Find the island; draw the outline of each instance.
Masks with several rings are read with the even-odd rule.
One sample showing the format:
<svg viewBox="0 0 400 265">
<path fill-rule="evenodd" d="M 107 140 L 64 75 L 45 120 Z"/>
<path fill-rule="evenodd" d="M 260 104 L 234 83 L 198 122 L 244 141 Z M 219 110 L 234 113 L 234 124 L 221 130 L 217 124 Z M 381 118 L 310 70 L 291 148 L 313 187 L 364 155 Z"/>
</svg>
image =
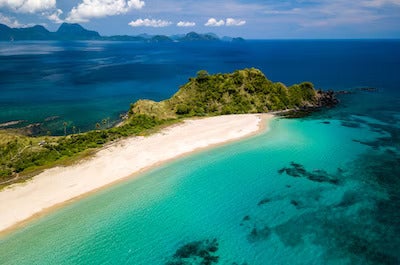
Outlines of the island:
<svg viewBox="0 0 400 265">
<path fill-rule="evenodd" d="M 224 37 L 220 39 L 217 35 L 210 33 L 201 34 L 194 32 L 190 32 L 186 34 L 170 36 L 160 35 L 151 35 L 143 34 L 136 36 L 123 35 L 105 36 L 101 36 L 97 31 L 88 30 L 76 23 L 62 23 L 56 32 L 51 32 L 41 25 L 36 25 L 31 27 L 21 28 L 11 28 L 3 24 L 0 24 L 0 41 L 78 41 L 123 41 L 146 42 L 154 43 L 165 42 L 208 42 L 213 41 L 242 42 L 245 40 L 240 37 L 233 38 L 229 37 Z"/>
<path fill-rule="evenodd" d="M 200 71 L 184 85 L 169 99 L 159 102 L 148 100 L 140 100 L 131 105 L 128 113 L 118 126 L 111 128 L 102 128 L 100 124 L 96 130 L 56 137 L 44 136 L 34 137 L 24 136 L 8 130 L 1 130 L 0 156 L 0 178 L 3 189 L 0 193 L 0 203 L 0 210 L 2 217 L 0 224 L 0 230 L 7 229 L 45 210 L 141 172 L 152 167 L 189 153 L 213 146 L 253 135 L 268 128 L 268 122 L 277 112 L 291 110 L 317 109 L 338 103 L 332 93 L 316 90 L 310 81 L 288 87 L 281 83 L 275 83 L 267 79 L 260 70 L 252 68 L 235 71 L 231 73 L 210 75 L 204 70 Z M 21 184 L 17 183 L 29 179 L 29 182 Z"/>
</svg>

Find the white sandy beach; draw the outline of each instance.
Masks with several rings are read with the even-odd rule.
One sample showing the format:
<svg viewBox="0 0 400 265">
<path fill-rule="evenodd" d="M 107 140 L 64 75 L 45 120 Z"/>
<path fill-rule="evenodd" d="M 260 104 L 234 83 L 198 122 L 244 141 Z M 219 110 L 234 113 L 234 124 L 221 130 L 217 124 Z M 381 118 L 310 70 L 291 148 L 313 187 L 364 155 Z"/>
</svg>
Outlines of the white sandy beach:
<svg viewBox="0 0 400 265">
<path fill-rule="evenodd" d="M 36 176 L 29 182 L 13 185 L 0 192 L 0 231 L 4 231 L 15 227 L 27 220 L 61 204 L 108 185 L 126 178 L 167 161 L 189 153 L 215 145 L 224 143 L 253 135 L 261 130 L 273 116 L 265 114 L 261 115 L 251 114 L 237 115 L 221 116 L 199 119 L 187 120 L 183 123 L 166 128 L 160 132 L 146 137 L 132 137 L 112 144 L 101 150 L 89 159 L 68 167 L 58 167 L 47 170 Z"/>
</svg>

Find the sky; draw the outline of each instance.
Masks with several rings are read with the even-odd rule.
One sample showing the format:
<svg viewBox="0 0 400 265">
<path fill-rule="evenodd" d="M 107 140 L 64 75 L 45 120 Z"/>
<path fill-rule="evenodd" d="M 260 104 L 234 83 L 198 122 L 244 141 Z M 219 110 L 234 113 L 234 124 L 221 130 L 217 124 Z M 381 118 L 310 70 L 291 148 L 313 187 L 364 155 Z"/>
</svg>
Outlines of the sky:
<svg viewBox="0 0 400 265">
<path fill-rule="evenodd" d="M 186 33 L 192 31 L 203 33 L 213 32 L 220 36 L 243 37 L 249 39 L 311 39 L 400 38 L 400 0 L 252 0 L 0 0 L 0 23 L 13 27 L 26 27 L 39 24 L 54 32 L 63 22 L 82 24 L 85 28 L 98 31 L 102 35 L 138 35 L 142 33 L 170 35 Z"/>
</svg>

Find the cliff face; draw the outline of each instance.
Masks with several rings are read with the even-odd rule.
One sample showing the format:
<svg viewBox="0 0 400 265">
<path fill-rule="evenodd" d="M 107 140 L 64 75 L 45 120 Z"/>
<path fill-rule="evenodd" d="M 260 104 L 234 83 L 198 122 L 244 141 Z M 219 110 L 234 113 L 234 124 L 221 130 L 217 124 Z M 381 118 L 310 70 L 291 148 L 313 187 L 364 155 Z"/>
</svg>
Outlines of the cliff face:
<svg viewBox="0 0 400 265">
<path fill-rule="evenodd" d="M 274 83 L 267 79 L 259 69 L 249 69 L 239 70 L 232 73 L 224 74 L 209 75 L 206 71 L 199 71 L 196 78 L 190 78 L 189 82 L 181 87 L 178 92 L 169 99 L 161 102 L 157 102 L 146 100 L 139 101 L 132 106 L 131 113 L 141 114 L 145 114 L 162 118 L 175 118 L 181 116 L 196 116 L 251 113 L 263 113 L 267 112 L 291 109 L 314 108 L 336 104 L 333 93 L 319 91 L 315 90 L 312 83 L 306 82 L 288 87 L 281 83 Z"/>
</svg>

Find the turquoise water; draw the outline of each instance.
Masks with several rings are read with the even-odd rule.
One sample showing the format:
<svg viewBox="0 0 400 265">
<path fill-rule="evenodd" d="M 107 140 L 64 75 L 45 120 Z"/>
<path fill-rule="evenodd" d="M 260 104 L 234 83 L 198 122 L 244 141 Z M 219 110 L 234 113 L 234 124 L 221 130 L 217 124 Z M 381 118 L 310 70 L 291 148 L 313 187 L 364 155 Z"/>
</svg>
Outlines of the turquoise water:
<svg viewBox="0 0 400 265">
<path fill-rule="evenodd" d="M 274 119 L 269 131 L 261 135 L 184 158 L 75 202 L 47 215 L 8 235 L 0 237 L 0 264 L 159 264 L 176 265 L 201 264 L 256 265 L 279 264 L 353 265 L 400 264 L 400 74 L 400 41 L 357 40 L 343 41 L 250 41 L 239 44 L 220 43 L 144 44 L 125 42 L 90 42 L 0 43 L 0 123 L 16 120 L 24 120 L 19 126 L 40 122 L 43 133 L 62 134 L 64 121 L 83 130 L 92 129 L 95 123 L 106 117 L 114 121 L 137 98 L 164 99 L 173 94 L 179 86 L 201 69 L 206 69 L 211 73 L 232 71 L 239 68 L 259 67 L 272 80 L 291 84 L 309 80 L 324 89 L 351 90 L 351 94 L 339 95 L 341 102 L 337 108 L 321 111 L 302 119 Z M 378 91 L 364 92 L 359 87 L 375 87 Z"/>
<path fill-rule="evenodd" d="M 398 215 L 396 202 L 389 199 L 394 192 L 375 178 L 364 166 L 367 162 L 371 169 L 379 167 L 379 174 L 398 174 L 399 147 L 387 146 L 382 142 L 382 136 L 390 136 L 390 128 L 398 131 L 399 124 L 389 123 L 389 118 L 397 119 L 400 112 L 390 112 L 387 116 L 371 117 L 358 115 L 344 107 L 319 113 L 310 118 L 300 119 L 275 119 L 270 125 L 270 130 L 258 136 L 181 159 L 74 203 L 31 223 L 26 227 L 0 240 L 0 260 L 5 264 L 286 264 L 399 264 L 398 227 L 393 218 Z M 372 158 L 378 164 L 373 167 L 367 160 Z M 390 150 L 392 154 L 385 160 L 382 156 Z M 387 166 L 393 166 L 390 170 L 381 167 L 384 160 Z M 379 140 L 378 148 L 370 147 Z M 352 99 L 344 98 L 344 104 Z"/>
</svg>

